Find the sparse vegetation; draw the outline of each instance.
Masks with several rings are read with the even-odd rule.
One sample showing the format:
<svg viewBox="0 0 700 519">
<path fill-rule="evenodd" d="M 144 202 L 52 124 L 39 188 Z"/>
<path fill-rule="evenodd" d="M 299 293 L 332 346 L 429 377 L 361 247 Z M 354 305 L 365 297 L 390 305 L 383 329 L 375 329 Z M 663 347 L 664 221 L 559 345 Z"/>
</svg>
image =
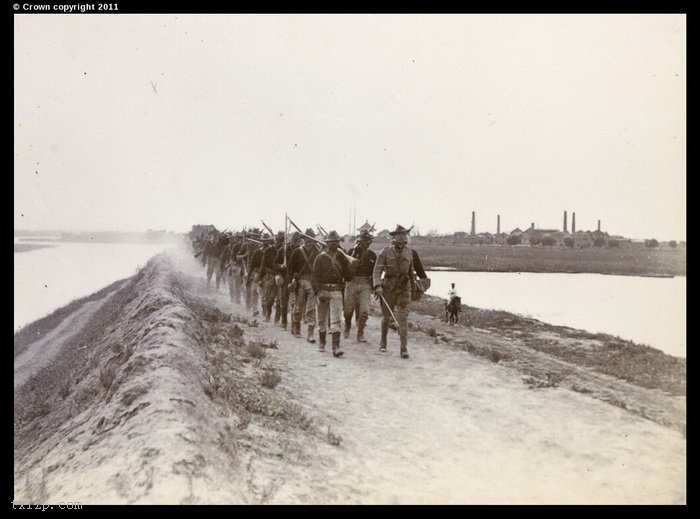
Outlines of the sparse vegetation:
<svg viewBox="0 0 700 519">
<path fill-rule="evenodd" d="M 342 441 L 342 436 L 332 431 L 331 425 L 328 425 L 326 438 L 329 444 L 333 446 L 340 446 L 340 445 Z"/>
<path fill-rule="evenodd" d="M 62 384 L 60 385 L 59 390 L 59 396 L 63 399 L 65 400 L 70 393 L 71 385 L 71 384 L 70 380 L 64 380 Z"/>
<path fill-rule="evenodd" d="M 101 385 L 105 390 L 109 390 L 114 382 L 116 378 L 116 369 L 112 366 L 107 366 L 100 369 L 99 374 L 99 380 Z"/>
<path fill-rule="evenodd" d="M 554 372 L 546 372 L 543 378 L 535 376 L 527 376 L 523 377 L 523 381 L 532 389 L 553 388 L 558 387 L 560 383 L 564 380 L 564 376 L 562 373 Z"/>
<path fill-rule="evenodd" d="M 277 371 L 268 368 L 264 370 L 261 376 L 261 385 L 266 388 L 270 389 L 274 389 L 278 385 L 281 380 L 281 377 Z"/>
<path fill-rule="evenodd" d="M 249 342 L 248 346 L 246 350 L 247 355 L 255 359 L 260 359 L 265 358 L 267 354 L 262 344 L 258 342 Z"/>
</svg>

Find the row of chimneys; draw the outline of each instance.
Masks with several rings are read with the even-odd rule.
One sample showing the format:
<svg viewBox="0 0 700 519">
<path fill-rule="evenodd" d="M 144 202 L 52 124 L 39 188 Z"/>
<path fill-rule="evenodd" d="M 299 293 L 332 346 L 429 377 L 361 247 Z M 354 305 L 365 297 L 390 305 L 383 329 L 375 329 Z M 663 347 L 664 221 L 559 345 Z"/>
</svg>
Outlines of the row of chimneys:
<svg viewBox="0 0 700 519">
<path fill-rule="evenodd" d="M 476 223 L 475 212 L 472 210 L 471 229 L 470 233 L 473 237 L 476 233 Z M 563 220 L 563 232 L 566 233 L 568 232 L 567 225 L 567 211 L 564 211 Z M 576 231 L 576 225 L 575 212 L 572 212 L 572 230 L 571 232 L 573 235 Z M 497 234 L 500 234 L 500 213 L 497 217 Z M 600 231 L 601 227 L 601 222 L 599 219 L 597 222 L 597 230 Z M 533 221 L 530 228 L 534 230 L 535 226 Z"/>
</svg>

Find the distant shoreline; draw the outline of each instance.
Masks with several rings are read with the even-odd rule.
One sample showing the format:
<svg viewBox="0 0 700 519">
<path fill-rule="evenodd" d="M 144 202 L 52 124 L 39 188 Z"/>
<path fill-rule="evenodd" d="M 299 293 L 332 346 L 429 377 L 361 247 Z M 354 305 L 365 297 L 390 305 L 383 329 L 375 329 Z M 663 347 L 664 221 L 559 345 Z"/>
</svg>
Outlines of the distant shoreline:
<svg viewBox="0 0 700 519">
<path fill-rule="evenodd" d="M 600 272 L 578 271 L 567 271 L 563 270 L 559 271 L 517 270 L 462 270 L 450 267 L 430 266 L 432 267 L 425 267 L 425 272 L 438 272 L 461 273 L 520 273 L 543 274 L 594 274 L 614 276 L 646 277 L 655 278 L 663 278 L 672 279 L 675 277 L 685 277 L 686 273 L 678 274 L 644 274 L 636 273 L 614 272 Z"/>
<path fill-rule="evenodd" d="M 14 252 L 19 253 L 26 252 L 39 249 L 46 248 L 55 247 L 52 245 L 46 245 L 24 244 L 14 244 Z"/>
<path fill-rule="evenodd" d="M 686 275 L 686 254 L 684 249 L 662 249 L 634 248 L 616 249 L 591 247 L 583 249 L 575 249 L 560 247 L 534 247 L 484 246 L 460 244 L 417 243 L 410 246 L 418 252 L 423 264 L 427 270 L 474 272 L 522 272 L 545 273 L 588 273 L 650 277 L 670 277 Z"/>
</svg>

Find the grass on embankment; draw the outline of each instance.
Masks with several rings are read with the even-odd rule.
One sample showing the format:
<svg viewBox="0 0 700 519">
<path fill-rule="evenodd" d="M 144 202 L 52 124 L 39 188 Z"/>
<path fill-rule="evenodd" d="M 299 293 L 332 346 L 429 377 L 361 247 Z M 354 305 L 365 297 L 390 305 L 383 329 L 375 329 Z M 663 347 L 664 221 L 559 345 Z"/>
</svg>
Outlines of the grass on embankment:
<svg viewBox="0 0 700 519">
<path fill-rule="evenodd" d="M 82 298 L 76 299 L 64 306 L 56 310 L 47 316 L 35 321 L 24 327 L 14 335 L 14 355 L 15 357 L 24 350 L 27 345 L 39 339 L 54 329 L 64 320 L 71 315 L 86 303 L 98 300 L 120 287 L 130 279 L 123 279 L 117 281 L 94 293 Z"/>
</svg>

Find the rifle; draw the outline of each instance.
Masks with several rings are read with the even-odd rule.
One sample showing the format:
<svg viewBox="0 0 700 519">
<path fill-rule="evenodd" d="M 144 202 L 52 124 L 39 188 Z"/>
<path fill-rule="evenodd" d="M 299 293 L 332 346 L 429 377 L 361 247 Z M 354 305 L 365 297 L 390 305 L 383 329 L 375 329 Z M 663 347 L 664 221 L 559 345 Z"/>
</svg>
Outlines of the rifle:
<svg viewBox="0 0 700 519">
<path fill-rule="evenodd" d="M 352 265 L 359 260 L 351 256 L 346 253 L 342 248 L 338 247 L 338 251 L 348 260 L 351 266 Z M 306 238 L 309 238 L 318 244 L 325 246 L 325 242 L 316 238 L 305 235 Z M 298 226 L 290 219 L 289 220 L 291 224 L 295 227 L 301 232 Z"/>
<path fill-rule="evenodd" d="M 261 221 L 263 225 L 268 231 L 273 238 L 274 238 L 275 234 L 269 226 L 262 220 Z"/>
<path fill-rule="evenodd" d="M 304 238 L 309 238 L 313 240 L 318 243 L 314 243 L 316 244 L 317 250 L 322 251 L 322 247 L 318 244 L 323 243 L 324 247 L 326 243 L 321 242 L 321 241 L 307 235 L 293 222 L 291 218 L 288 217 L 288 220 L 297 230 Z"/>
<path fill-rule="evenodd" d="M 288 226 L 287 215 L 285 212 L 285 227 L 283 256 L 283 267 L 286 268 L 287 264 L 287 242 Z"/>
</svg>

